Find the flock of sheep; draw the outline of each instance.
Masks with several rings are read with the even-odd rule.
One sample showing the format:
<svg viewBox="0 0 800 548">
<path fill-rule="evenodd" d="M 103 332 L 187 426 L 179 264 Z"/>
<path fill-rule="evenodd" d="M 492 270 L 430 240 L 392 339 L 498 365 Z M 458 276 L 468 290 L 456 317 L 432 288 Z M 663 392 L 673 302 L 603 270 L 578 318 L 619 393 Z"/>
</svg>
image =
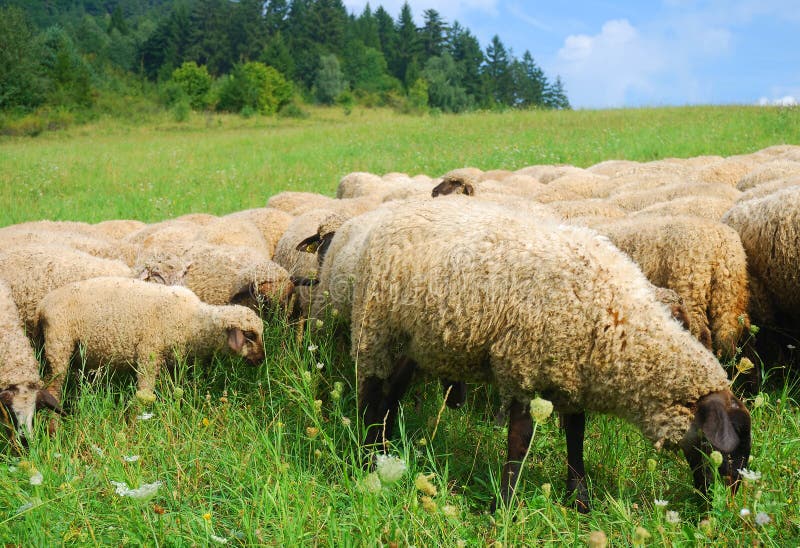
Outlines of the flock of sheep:
<svg viewBox="0 0 800 548">
<path fill-rule="evenodd" d="M 349 326 L 351 353 L 358 363 L 359 411 L 367 424 L 365 446 L 380 449 L 391 432 L 399 401 L 417 370 L 442 379 L 447 405 L 458 406 L 465 400 L 465 382 L 491 382 L 498 388 L 509 416 L 509 447 L 501 485 L 502 502 L 509 501 L 533 430 L 528 404 L 538 394 L 551 401 L 562 416 L 568 446 L 568 488 L 579 510 L 589 509 L 582 450 L 586 411 L 614 414 L 635 424 L 656 446 L 680 448 L 689 462 L 697 489 L 708 487 L 707 455 L 716 449 L 724 456 L 719 472 L 735 482 L 750 453 L 750 418 L 719 362 L 737 358 L 752 321 L 767 333 L 798 333 L 800 319 L 800 146 L 781 145 L 737 157 L 710 156 L 649 162 L 607 161 L 587 168 L 541 165 L 513 171 L 461 168 L 439 177 L 351 173 L 340 180 L 336 198 L 305 192 L 283 192 L 268 199 L 267 206 L 222 216 L 192 214 L 154 224 L 125 219 L 95 224 L 41 221 L 0 228 L 0 399 L 22 435 L 31 430 L 35 409 L 46 407 L 61 413 L 61 386 L 77 348 L 89 367 L 134 367 L 140 400 L 151 401 L 159 369 L 177 354 L 203 359 L 224 350 L 256 363 L 264 359 L 262 320 L 257 313 L 266 302 L 286 305 L 291 313 L 316 318 L 333 310 Z M 770 346 L 747 346 L 745 352 L 780 355 L 787 344 L 760 335 Z M 48 374 L 43 380 L 32 347 L 43 344 Z"/>
</svg>

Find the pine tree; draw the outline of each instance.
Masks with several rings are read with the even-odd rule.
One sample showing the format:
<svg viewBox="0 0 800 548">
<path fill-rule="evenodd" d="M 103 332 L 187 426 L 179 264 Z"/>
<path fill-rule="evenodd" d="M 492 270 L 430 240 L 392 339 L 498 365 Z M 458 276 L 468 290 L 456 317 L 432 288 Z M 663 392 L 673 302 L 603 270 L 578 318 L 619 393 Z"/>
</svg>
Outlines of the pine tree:
<svg viewBox="0 0 800 548">
<path fill-rule="evenodd" d="M 374 17 L 376 24 L 379 41 L 379 48 L 383 53 L 386 60 L 390 67 L 394 66 L 394 60 L 396 53 L 397 32 L 391 15 L 381 6 L 375 12 Z"/>
<path fill-rule="evenodd" d="M 269 66 L 273 67 L 286 77 L 290 82 L 294 77 L 294 73 L 295 69 L 294 60 L 281 32 L 278 31 L 270 37 L 264 50 L 260 57 L 260 61 Z"/>
<path fill-rule="evenodd" d="M 264 14 L 265 28 L 267 35 L 271 37 L 280 32 L 285 32 L 287 28 L 287 22 L 289 14 L 289 7 L 286 0 L 267 0 L 264 4 Z"/>
<path fill-rule="evenodd" d="M 548 83 L 543 71 L 535 62 L 530 52 L 526 50 L 521 61 L 515 60 L 512 64 L 512 72 L 514 81 L 515 99 L 515 104 L 521 107 L 544 106 L 544 96 Z"/>
<path fill-rule="evenodd" d="M 483 52 L 477 39 L 469 30 L 462 27 L 456 20 L 449 29 L 447 39 L 448 50 L 459 68 L 461 76 L 461 82 L 467 94 L 477 102 L 481 102 L 483 86 L 481 74 L 481 68 L 485 59 Z"/>
<path fill-rule="evenodd" d="M 369 2 L 368 2 L 361 14 L 355 22 L 355 35 L 365 46 L 379 50 L 381 50 L 381 42 L 379 33 L 377 20 L 372 13 Z"/>
<path fill-rule="evenodd" d="M 266 22 L 263 16 L 264 0 L 239 0 L 237 4 L 232 5 L 231 43 L 233 56 L 238 62 L 249 61 L 257 59 L 265 47 L 267 38 Z"/>
<path fill-rule="evenodd" d="M 229 35 L 231 16 L 231 4 L 225 0 L 198 0 L 190 16 L 191 27 L 190 44 L 188 50 L 188 57 L 199 65 L 205 65 L 214 77 L 228 72 L 233 65 L 233 54 Z"/>
<path fill-rule="evenodd" d="M 396 27 L 397 31 L 396 53 L 393 57 L 393 65 L 390 67 L 394 76 L 401 80 L 407 87 L 416 80 L 419 73 L 419 69 L 416 61 L 418 56 L 419 48 L 419 43 L 416 26 L 415 26 L 411 9 L 408 2 L 404 2 Z"/>
<path fill-rule="evenodd" d="M 426 60 L 432 57 L 440 57 L 444 51 L 445 45 L 445 35 L 448 29 L 446 24 L 435 9 L 429 9 L 424 11 L 424 23 L 419 35 L 422 57 Z"/>
<path fill-rule="evenodd" d="M 545 91 L 545 103 L 547 107 L 562 110 L 570 110 L 571 108 L 563 83 L 559 75 L 553 84 L 548 86 Z"/>
</svg>

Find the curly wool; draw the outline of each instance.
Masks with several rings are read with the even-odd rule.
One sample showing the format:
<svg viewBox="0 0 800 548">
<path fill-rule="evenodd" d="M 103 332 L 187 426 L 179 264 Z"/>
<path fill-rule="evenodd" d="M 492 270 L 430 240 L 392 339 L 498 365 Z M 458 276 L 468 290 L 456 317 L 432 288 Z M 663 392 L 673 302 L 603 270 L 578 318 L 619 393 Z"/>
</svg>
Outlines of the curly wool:
<svg viewBox="0 0 800 548">
<path fill-rule="evenodd" d="M 722 223 L 696 217 L 667 217 L 649 216 L 614 221 L 594 227 L 634 260 L 653 284 L 674 289 L 682 298 L 690 314 L 692 334 L 726 357 L 733 353 L 742 330 L 748 326 L 747 314 L 749 298 L 747 275 L 747 258 L 738 234 Z"/>
<path fill-rule="evenodd" d="M 562 412 L 585 410 L 615 414 L 634 423 L 657 445 L 680 442 L 693 418 L 692 405 L 702 396 L 728 387 L 727 376 L 715 358 L 673 320 L 665 306 L 656 301 L 652 286 L 638 268 L 623 254 L 591 230 L 552 224 L 500 207 L 466 198 L 452 198 L 402 206 L 383 217 L 371 230 L 358 262 L 352 313 L 352 355 L 358 361 L 361 380 L 372 375 L 385 380 L 392 374 L 394 362 L 402 354 L 418 362 L 420 367 L 441 378 L 495 382 L 504 396 L 526 401 L 541 392 Z"/>
</svg>

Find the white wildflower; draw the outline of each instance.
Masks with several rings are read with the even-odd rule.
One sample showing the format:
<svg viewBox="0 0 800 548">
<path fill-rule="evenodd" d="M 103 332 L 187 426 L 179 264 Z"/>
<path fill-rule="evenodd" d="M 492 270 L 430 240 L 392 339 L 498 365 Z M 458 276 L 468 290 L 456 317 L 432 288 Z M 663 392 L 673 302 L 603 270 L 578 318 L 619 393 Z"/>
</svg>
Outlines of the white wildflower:
<svg viewBox="0 0 800 548">
<path fill-rule="evenodd" d="M 747 469 L 743 468 L 744 469 L 738 469 L 739 474 L 746 480 L 756 482 L 760 480 L 762 476 L 760 472 Z"/>
<path fill-rule="evenodd" d="M 323 320 L 319 319 L 317 319 L 316 322 L 316 327 L 318 328 L 322 328 L 324 324 Z"/>
<path fill-rule="evenodd" d="M 126 462 L 135 462 L 139 460 L 141 456 L 137 455 L 131 455 L 129 456 L 123 456 L 123 460 Z"/>
<path fill-rule="evenodd" d="M 370 472 L 361 482 L 361 487 L 362 491 L 370 493 L 376 493 L 380 491 L 382 487 L 380 479 L 376 472 Z"/>
<path fill-rule="evenodd" d="M 380 454 L 376 458 L 376 470 L 380 480 L 384 483 L 393 483 L 399 480 L 403 475 L 407 469 L 405 462 L 397 456 Z"/>
<path fill-rule="evenodd" d="M 322 370 L 324 367 L 324 363 L 320 362 L 319 361 L 316 365 L 316 367 L 318 370 Z"/>
<path fill-rule="evenodd" d="M 117 495 L 124 497 L 129 497 L 138 500 L 146 500 L 154 496 L 162 485 L 162 481 L 158 481 L 148 484 L 143 484 L 139 487 L 135 489 L 130 489 L 125 482 L 119 482 L 111 481 L 110 483 L 115 486 Z"/>
<path fill-rule="evenodd" d="M 53 456 L 54 458 L 59 459 L 62 457 L 62 453 L 58 452 L 56 453 L 54 453 Z"/>
<path fill-rule="evenodd" d="M 8 472 L 13 474 L 14 473 L 18 470 L 18 468 L 17 466 L 9 465 L 8 468 Z"/>
<path fill-rule="evenodd" d="M 751 511 L 747 508 L 742 508 L 739 512 L 740 517 L 742 517 L 744 518 L 750 515 L 751 513 Z"/>
<path fill-rule="evenodd" d="M 653 504 L 657 507 L 663 508 L 667 506 L 668 505 L 668 501 L 667 500 L 659 499 L 655 499 Z"/>
<path fill-rule="evenodd" d="M 307 348 L 310 353 L 315 353 L 318 348 L 318 346 L 314 344 L 312 344 L 307 347 Z"/>
<path fill-rule="evenodd" d="M 33 485 L 41 485 L 43 482 L 43 475 L 39 471 L 34 469 L 29 479 L 30 484 Z"/>
<path fill-rule="evenodd" d="M 210 534 L 209 537 L 212 541 L 217 543 L 220 544 L 226 544 L 228 543 L 228 539 L 214 535 L 215 534 Z"/>
<path fill-rule="evenodd" d="M 771 519 L 768 514 L 767 514 L 763 512 L 758 512 L 754 520 L 757 525 L 762 526 L 763 526 L 771 522 Z"/>
<path fill-rule="evenodd" d="M 154 413 L 150 412 L 146 412 L 136 416 L 137 420 L 141 420 L 144 421 L 152 419 L 154 417 Z"/>
<path fill-rule="evenodd" d="M 672 524 L 676 524 L 680 523 L 680 516 L 678 512 L 676 511 L 670 510 L 666 512 L 666 521 Z"/>
<path fill-rule="evenodd" d="M 544 422 L 553 412 L 553 405 L 550 401 L 537 397 L 530 401 L 530 412 L 533 419 L 538 423 Z"/>
<path fill-rule="evenodd" d="M 796 349 L 796 346 L 791 344 L 787 344 L 787 349 L 792 350 Z"/>
</svg>

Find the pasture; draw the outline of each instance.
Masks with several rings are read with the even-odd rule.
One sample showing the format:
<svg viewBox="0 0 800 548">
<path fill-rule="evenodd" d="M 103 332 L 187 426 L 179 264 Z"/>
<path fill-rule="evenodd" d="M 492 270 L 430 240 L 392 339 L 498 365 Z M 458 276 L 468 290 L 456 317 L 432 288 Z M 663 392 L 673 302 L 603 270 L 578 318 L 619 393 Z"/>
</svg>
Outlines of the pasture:
<svg viewBox="0 0 800 548">
<path fill-rule="evenodd" d="M 183 364 L 159 379 L 157 402 L 145 408 L 133 401 L 132 379 L 78 380 L 70 386 L 69 414 L 50 437 L 43 419 L 28 452 L 17 458 L 5 441 L 0 441 L 0 538 L 8 545 L 260 545 L 517 546 L 541 543 L 586 544 L 592 532 L 602 531 L 612 545 L 796 545 L 800 540 L 800 419 L 796 373 L 768 375 L 765 392 L 748 401 L 753 419 L 752 469 L 762 473 L 731 497 L 722 485 L 714 487 L 707 506 L 692 491 L 690 473 L 682 455 L 657 451 L 633 427 L 610 417 L 589 416 L 585 453 L 594 509 L 586 517 L 563 505 L 566 447 L 555 416 L 537 427 L 512 508 L 492 515 L 486 512 L 497 489 L 506 443 L 505 430 L 492 423 L 497 398 L 490 388 L 470 385 L 467 404 L 460 410 L 444 409 L 438 382 L 420 381 L 403 402 L 401 421 L 391 449 L 408 467 L 397 482 L 377 484 L 361 469 L 354 367 L 347 351 L 333 335 L 334 317 L 312 335 L 278 314 L 267 314 L 264 333 L 267 362 L 258 367 L 227 359 L 204 365 Z M 96 221 L 127 217 L 152 222 L 192 212 L 220 214 L 264 205 L 269 196 L 286 189 L 333 194 L 340 176 L 353 171 L 423 173 L 434 176 L 460 166 L 511 170 L 530 165 L 562 163 L 585 167 L 607 159 L 653 160 L 658 158 L 740 154 L 783 143 L 800 144 L 800 110 L 747 107 L 690 107 L 628 110 L 478 113 L 456 116 L 401 117 L 386 111 L 315 109 L 307 120 L 196 115 L 181 125 L 165 119 L 132 126 L 110 119 L 37 138 L 0 139 L 0 226 L 38 219 Z M 113 481 L 134 488 L 160 481 L 157 493 L 145 500 L 121 495 Z M 420 473 L 429 476 L 437 494 L 424 501 L 414 481 Z"/>
</svg>

